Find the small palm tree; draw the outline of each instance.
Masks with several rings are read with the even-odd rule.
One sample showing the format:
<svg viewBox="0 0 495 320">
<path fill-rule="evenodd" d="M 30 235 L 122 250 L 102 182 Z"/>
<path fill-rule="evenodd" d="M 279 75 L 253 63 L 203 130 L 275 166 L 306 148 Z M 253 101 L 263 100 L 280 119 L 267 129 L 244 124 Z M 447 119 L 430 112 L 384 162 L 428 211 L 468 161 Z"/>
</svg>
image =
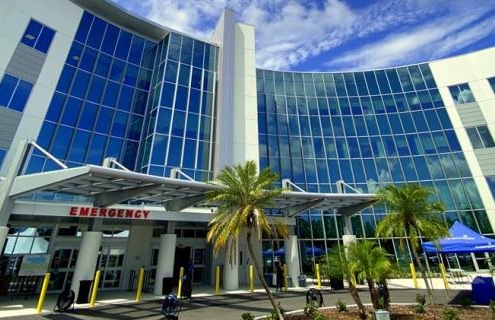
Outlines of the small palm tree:
<svg viewBox="0 0 495 320">
<path fill-rule="evenodd" d="M 329 273 L 325 276 L 330 277 L 336 276 L 337 277 L 342 276 L 348 283 L 349 291 L 359 310 L 360 318 L 365 319 L 366 317 L 366 308 L 362 302 L 356 285 L 355 272 L 356 272 L 355 265 L 351 264 L 349 259 L 347 257 L 344 246 L 334 246 L 324 259 L 322 259 L 323 263 L 323 267 L 322 269 L 324 273 Z"/>
<path fill-rule="evenodd" d="M 375 310 L 381 308 L 379 293 L 377 286 L 377 281 L 382 281 L 391 268 L 391 263 L 387 258 L 385 250 L 381 248 L 374 243 L 369 241 L 361 241 L 352 244 L 349 246 L 348 255 L 348 259 L 352 269 L 357 270 L 358 278 L 366 280 L 370 294 L 372 303 Z M 383 305 L 387 305 L 386 300 Z"/>
<path fill-rule="evenodd" d="M 430 240 L 435 240 L 449 235 L 449 231 L 439 214 L 445 210 L 442 202 L 430 200 L 434 195 L 433 191 L 416 183 L 399 186 L 388 185 L 377 192 L 377 198 L 388 208 L 389 212 L 378 224 L 376 234 L 377 237 L 386 237 L 397 236 L 401 238 L 400 242 L 401 246 L 405 246 L 406 237 L 409 241 L 415 261 L 421 273 L 427 289 L 430 301 L 434 303 L 432 292 L 426 276 L 425 270 L 420 260 L 418 252 L 420 248 L 420 237 L 423 236 Z"/>
<path fill-rule="evenodd" d="M 216 178 L 216 182 L 222 189 L 209 195 L 209 202 L 218 206 L 213 218 L 209 224 L 210 228 L 207 235 L 207 241 L 213 243 L 214 254 L 218 253 L 221 248 L 226 247 L 230 264 L 234 263 L 237 255 L 236 248 L 237 237 L 245 230 L 247 247 L 258 276 L 279 319 L 284 319 L 279 306 L 271 292 L 263 276 L 262 270 L 253 249 L 252 242 L 253 233 L 257 235 L 257 240 L 261 241 L 262 232 L 284 236 L 288 235 L 288 226 L 279 224 L 275 226 L 270 226 L 263 209 L 270 206 L 273 199 L 282 193 L 283 189 L 272 188 L 273 183 L 277 180 L 277 175 L 267 168 L 258 173 L 255 161 L 247 161 L 244 165 L 228 166 L 223 169 Z"/>
</svg>

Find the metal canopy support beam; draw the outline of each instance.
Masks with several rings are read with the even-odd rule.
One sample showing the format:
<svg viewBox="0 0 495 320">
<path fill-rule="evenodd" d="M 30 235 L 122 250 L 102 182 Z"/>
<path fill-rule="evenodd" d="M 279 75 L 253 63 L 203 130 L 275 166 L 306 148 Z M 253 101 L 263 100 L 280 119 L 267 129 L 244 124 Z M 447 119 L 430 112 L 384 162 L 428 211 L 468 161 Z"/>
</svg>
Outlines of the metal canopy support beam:
<svg viewBox="0 0 495 320">
<path fill-rule="evenodd" d="M 180 211 L 189 207 L 193 206 L 199 202 L 203 202 L 206 198 L 206 194 L 199 194 L 201 195 L 190 196 L 185 198 L 181 198 L 173 200 L 168 201 L 164 203 L 164 206 L 167 211 Z"/>
<path fill-rule="evenodd" d="M 345 207 L 338 209 L 339 213 L 341 214 L 344 220 L 344 234 L 347 235 L 352 235 L 352 229 L 351 216 L 352 216 L 362 210 L 376 202 L 377 201 L 373 200 L 367 202 Z"/>
<path fill-rule="evenodd" d="M 313 207 L 318 204 L 324 201 L 324 199 L 317 199 L 315 200 L 309 201 L 296 205 L 291 206 L 286 208 L 285 209 L 289 217 L 293 217 L 298 214 Z"/>
<path fill-rule="evenodd" d="M 107 207 L 127 200 L 137 196 L 143 193 L 155 190 L 163 186 L 160 184 L 154 184 L 122 190 L 118 190 L 109 192 L 105 192 L 97 195 L 94 198 L 93 205 L 96 207 Z"/>
</svg>

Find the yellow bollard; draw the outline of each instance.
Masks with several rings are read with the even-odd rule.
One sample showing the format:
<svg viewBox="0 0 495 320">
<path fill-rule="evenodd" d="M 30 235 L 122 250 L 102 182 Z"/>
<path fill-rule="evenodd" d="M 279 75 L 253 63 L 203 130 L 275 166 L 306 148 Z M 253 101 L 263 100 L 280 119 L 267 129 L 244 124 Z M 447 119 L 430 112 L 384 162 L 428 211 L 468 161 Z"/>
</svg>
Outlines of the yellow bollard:
<svg viewBox="0 0 495 320">
<path fill-rule="evenodd" d="M 288 283 L 287 276 L 288 272 L 287 270 L 287 266 L 285 263 L 283 267 L 284 268 L 283 272 L 284 278 L 284 291 L 287 291 L 288 289 Z"/>
<path fill-rule="evenodd" d="M 321 289 L 321 278 L 320 273 L 319 264 L 316 264 L 316 269 L 317 281 L 317 285 L 318 289 Z"/>
<path fill-rule="evenodd" d="M 254 292 L 254 267 L 255 266 L 251 265 L 249 267 L 249 275 L 250 287 L 250 291 L 251 293 Z"/>
<path fill-rule="evenodd" d="M 46 295 L 49 283 L 50 275 L 52 274 L 46 272 L 42 286 L 42 290 L 41 290 L 39 299 L 37 307 L 37 312 L 40 313 L 41 313 Z"/>
<path fill-rule="evenodd" d="M 418 289 L 419 285 L 418 287 L 418 283 L 417 281 L 415 268 L 413 263 L 410 263 L 410 268 L 413 282 L 416 289 Z"/>
<path fill-rule="evenodd" d="M 216 275 L 215 290 L 215 294 L 220 294 L 220 266 L 217 266 L 216 269 Z"/>
<path fill-rule="evenodd" d="M 101 272 L 102 271 L 98 270 L 95 275 L 95 277 L 91 295 L 90 303 L 90 307 L 93 307 L 95 304 L 97 294 Z"/>
<path fill-rule="evenodd" d="M 184 271 L 184 267 L 180 267 L 179 278 L 178 289 L 178 293 L 177 295 L 180 299 L 181 295 L 181 292 L 183 279 Z"/>
<path fill-rule="evenodd" d="M 443 263 L 439 263 L 439 265 L 442 276 L 444 283 L 446 289 L 449 289 L 448 279 L 447 278 L 446 271 L 444 266 Z"/>
<path fill-rule="evenodd" d="M 138 285 L 136 295 L 136 301 L 139 302 L 141 298 L 142 291 L 144 280 L 144 267 L 141 267 L 140 270 L 138 281 Z"/>
</svg>

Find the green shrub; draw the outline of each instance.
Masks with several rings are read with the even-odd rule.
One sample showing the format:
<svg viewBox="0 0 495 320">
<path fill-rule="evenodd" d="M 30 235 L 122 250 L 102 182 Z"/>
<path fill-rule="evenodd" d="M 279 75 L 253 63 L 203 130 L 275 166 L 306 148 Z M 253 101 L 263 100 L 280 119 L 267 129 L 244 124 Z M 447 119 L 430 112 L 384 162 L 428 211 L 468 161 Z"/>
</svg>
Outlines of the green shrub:
<svg viewBox="0 0 495 320">
<path fill-rule="evenodd" d="M 314 319 L 315 320 L 328 320 L 328 316 L 327 318 L 324 314 L 319 313 Z"/>
<path fill-rule="evenodd" d="M 448 307 L 443 312 L 443 320 L 460 320 L 459 313 L 457 309 L 452 308 Z"/>
<path fill-rule="evenodd" d="M 420 313 L 425 313 L 425 310 L 426 298 L 424 294 L 423 295 L 418 293 L 416 296 L 416 299 L 417 305 L 415 305 L 415 312 L 419 314 Z"/>
<path fill-rule="evenodd" d="M 337 310 L 341 312 L 347 311 L 347 308 L 346 303 L 339 298 L 336 302 L 336 306 L 335 304 Z"/>
<path fill-rule="evenodd" d="M 243 320 L 254 320 L 254 316 L 250 313 L 244 313 L 241 315 L 242 319 Z"/>
<path fill-rule="evenodd" d="M 312 318 L 315 318 L 319 313 L 318 309 L 314 304 L 310 303 L 306 305 L 304 309 L 304 313 Z"/>
</svg>

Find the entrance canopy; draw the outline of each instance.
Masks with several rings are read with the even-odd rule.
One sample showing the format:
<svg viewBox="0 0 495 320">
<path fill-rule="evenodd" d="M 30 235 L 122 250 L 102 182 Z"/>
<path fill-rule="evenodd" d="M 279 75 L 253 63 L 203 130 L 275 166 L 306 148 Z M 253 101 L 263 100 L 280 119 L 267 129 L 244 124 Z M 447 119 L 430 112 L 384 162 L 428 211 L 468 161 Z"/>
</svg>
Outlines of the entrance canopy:
<svg viewBox="0 0 495 320">
<path fill-rule="evenodd" d="M 422 245 L 424 251 L 428 253 L 460 253 L 495 252 L 495 240 L 484 236 L 477 233 L 471 229 L 463 225 L 459 221 L 455 221 L 451 228 L 449 229 L 451 236 L 446 238 L 441 239 L 438 241 L 424 242 Z"/>
<path fill-rule="evenodd" d="M 38 191 L 53 192 L 85 197 L 96 207 L 106 207 L 120 203 L 148 204 L 163 205 L 167 211 L 180 211 L 190 207 L 207 207 L 206 194 L 221 187 L 215 184 L 189 180 L 161 177 L 101 166 L 87 165 L 80 167 L 63 169 L 46 172 L 24 175 L 15 177 L 8 197 L 15 198 L 26 196 Z M 290 217 L 309 209 L 320 209 L 325 210 L 336 209 L 346 214 L 355 213 L 371 205 L 376 202 L 375 194 L 349 193 L 316 193 L 287 191 L 276 198 L 271 209 L 277 209 L 286 216 Z"/>
</svg>

